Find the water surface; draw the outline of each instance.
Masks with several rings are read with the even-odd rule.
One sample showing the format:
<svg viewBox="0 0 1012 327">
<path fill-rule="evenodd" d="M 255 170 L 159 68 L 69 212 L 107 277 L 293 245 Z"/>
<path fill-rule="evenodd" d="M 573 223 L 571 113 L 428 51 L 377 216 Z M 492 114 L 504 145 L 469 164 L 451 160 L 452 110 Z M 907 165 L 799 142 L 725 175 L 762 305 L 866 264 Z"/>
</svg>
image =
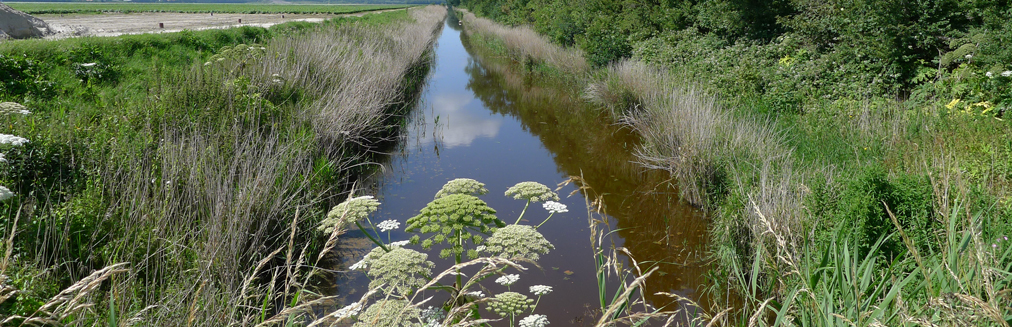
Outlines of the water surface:
<svg viewBox="0 0 1012 327">
<path fill-rule="evenodd" d="M 678 200 L 676 190 L 670 189 L 667 174 L 638 167 L 633 152 L 639 140 L 634 133 L 616 124 L 580 99 L 578 92 L 540 82 L 509 62 L 473 47 L 451 14 L 436 45 L 433 71 L 409 122 L 400 145 L 375 181 L 376 195 L 382 203 L 372 222 L 394 219 L 401 222 L 402 230 L 389 235 L 395 240 L 406 240 L 412 235 L 403 232 L 404 222 L 425 206 L 444 183 L 455 178 L 472 178 L 485 183 L 490 193 L 482 197 L 504 222 L 512 223 L 524 208 L 524 202 L 505 197 L 504 190 L 521 181 L 535 181 L 552 187 L 571 176 L 582 175 L 598 194 L 603 194 L 609 227 L 615 231 L 614 245 L 627 248 L 644 267 L 656 263 L 661 269 L 647 282 L 648 301 L 654 306 L 675 305 L 670 297 L 651 294 L 666 291 L 698 301 L 706 301 L 701 292 L 706 268 L 699 260 L 706 231 L 706 220 L 697 210 Z M 512 290 L 527 294 L 529 285 L 552 285 L 554 292 L 543 298 L 535 313 L 547 315 L 553 326 L 592 325 L 598 294 L 583 194 L 565 197 L 576 189 L 571 185 L 558 191 L 570 212 L 558 214 L 538 230 L 557 248 L 540 260 L 543 269 L 533 268 L 522 274 Z M 344 259 L 339 271 L 356 262 L 373 246 L 360 232 L 350 232 L 340 246 Z M 339 273 L 338 290 L 352 300 L 360 297 L 368 281 L 362 272 Z M 526 223 L 537 225 L 548 215 L 539 204 L 532 204 L 525 216 Z M 438 259 L 438 250 L 430 253 L 440 272 L 453 262 Z M 492 293 L 505 290 L 489 280 L 483 283 Z"/>
</svg>

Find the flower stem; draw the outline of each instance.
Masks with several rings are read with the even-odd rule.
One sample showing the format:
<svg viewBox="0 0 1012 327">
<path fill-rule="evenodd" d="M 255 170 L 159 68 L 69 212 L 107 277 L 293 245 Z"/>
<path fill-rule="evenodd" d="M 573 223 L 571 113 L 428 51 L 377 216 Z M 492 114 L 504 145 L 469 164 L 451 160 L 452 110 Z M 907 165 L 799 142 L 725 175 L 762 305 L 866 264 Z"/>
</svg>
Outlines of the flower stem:
<svg viewBox="0 0 1012 327">
<path fill-rule="evenodd" d="M 555 212 L 552 212 L 544 221 L 535 227 L 535 229 L 537 229 L 539 228 L 545 223 L 553 216 Z"/>
<path fill-rule="evenodd" d="M 379 246 L 386 252 L 390 252 L 390 251 L 383 243 L 379 241 L 375 238 L 357 221 L 355 223 L 371 241 Z"/>
<path fill-rule="evenodd" d="M 522 211 L 517 220 L 514 224 L 515 225 L 519 224 L 529 205 L 531 201 L 532 200 L 528 199 L 523 210 Z"/>
</svg>

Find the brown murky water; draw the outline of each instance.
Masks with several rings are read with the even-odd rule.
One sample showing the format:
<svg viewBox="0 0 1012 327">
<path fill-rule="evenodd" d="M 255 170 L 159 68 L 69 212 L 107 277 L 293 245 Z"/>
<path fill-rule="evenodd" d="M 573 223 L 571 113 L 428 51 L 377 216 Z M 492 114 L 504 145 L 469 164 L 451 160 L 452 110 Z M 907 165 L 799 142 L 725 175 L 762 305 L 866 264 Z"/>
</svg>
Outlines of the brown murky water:
<svg viewBox="0 0 1012 327">
<path fill-rule="evenodd" d="M 519 181 L 536 181 L 551 187 L 573 175 L 582 175 L 597 192 L 603 195 L 616 246 L 626 246 L 641 265 L 657 264 L 661 269 L 647 284 L 648 301 L 655 306 L 678 306 L 670 297 L 650 294 L 667 291 L 704 303 L 705 265 L 700 262 L 706 233 L 706 220 L 699 211 L 678 200 L 677 191 L 669 188 L 666 174 L 638 167 L 633 152 L 638 140 L 634 134 L 587 107 L 576 92 L 539 83 L 518 72 L 518 67 L 501 59 L 478 55 L 451 15 L 435 49 L 436 59 L 429 81 L 409 123 L 404 140 L 376 179 L 377 196 L 382 203 L 372 222 L 395 219 L 401 222 L 402 230 L 389 235 L 394 241 L 407 239 L 412 235 L 403 232 L 404 222 L 427 204 L 447 180 L 464 177 L 483 181 L 491 192 L 482 197 L 506 223 L 514 221 L 524 207 L 524 202 L 505 197 L 502 192 Z M 558 214 L 538 230 L 557 248 L 540 260 L 543 270 L 529 269 L 511 289 L 525 293 L 530 285 L 553 285 L 554 292 L 543 297 L 535 313 L 547 315 L 553 326 L 593 325 L 593 310 L 600 307 L 583 195 L 564 198 L 576 188 L 568 186 L 559 191 L 570 212 Z M 360 259 L 373 245 L 358 231 L 346 235 L 340 249 L 344 262 L 336 269 L 343 270 Z M 362 272 L 339 273 L 336 290 L 351 299 L 359 299 L 368 281 Z M 524 218 L 536 225 L 548 215 L 539 204 L 532 204 Z M 439 272 L 453 262 L 439 260 L 435 252 L 429 256 L 436 261 Z M 488 280 L 484 284 L 494 292 L 505 290 Z"/>
</svg>

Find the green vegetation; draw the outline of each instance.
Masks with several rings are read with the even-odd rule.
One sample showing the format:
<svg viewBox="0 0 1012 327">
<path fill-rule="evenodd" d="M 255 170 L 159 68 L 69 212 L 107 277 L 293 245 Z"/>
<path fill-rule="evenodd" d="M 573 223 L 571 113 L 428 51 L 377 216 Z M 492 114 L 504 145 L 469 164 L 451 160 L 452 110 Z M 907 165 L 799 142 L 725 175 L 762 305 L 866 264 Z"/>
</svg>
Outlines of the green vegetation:
<svg viewBox="0 0 1012 327">
<path fill-rule="evenodd" d="M 366 271 L 370 279 L 369 290 L 360 299 L 328 315 L 324 323 L 352 323 L 356 326 L 462 326 L 485 325 L 498 319 L 512 327 L 544 327 L 549 324 L 549 317 L 535 313 L 542 297 L 552 292 L 552 286 L 542 285 L 519 286 L 520 274 L 508 274 L 512 269 L 521 274 L 528 270 L 524 265 L 539 267 L 538 259 L 555 248 L 533 225 L 520 225 L 520 219 L 510 225 L 497 218 L 494 210 L 477 197 L 489 193 L 484 184 L 472 179 L 460 178 L 448 182 L 416 217 L 407 218 L 405 231 L 417 234 L 409 240 L 394 241 L 388 236 L 385 242 L 381 234 L 397 228 L 401 225 L 395 218 L 374 225 L 368 217 L 380 204 L 370 196 L 351 197 L 333 208 L 324 226 L 340 232 L 355 226 L 377 246 L 349 269 Z M 603 214 L 594 210 L 589 194 L 594 192 L 580 177 L 572 177 L 560 185 L 575 183 L 585 195 L 588 211 L 589 235 L 594 251 L 600 297 L 600 318 L 593 326 L 602 327 L 623 324 L 641 325 L 650 321 L 661 321 L 675 312 L 648 307 L 643 300 L 642 288 L 645 279 L 657 271 L 657 267 L 625 266 L 619 262 L 615 246 L 605 247 L 611 240 Z M 504 195 L 521 200 L 543 202 L 548 215 L 541 224 L 557 212 L 567 212 L 566 205 L 551 200 L 559 196 L 546 186 L 536 182 L 520 182 L 506 191 Z M 423 251 L 431 251 L 432 239 L 437 243 L 449 243 L 440 253 L 441 258 L 456 254 L 453 265 L 433 275 L 434 263 L 427 260 L 430 255 L 407 247 L 421 245 Z M 433 296 L 428 291 L 445 292 L 443 305 L 421 307 Z M 482 282 L 493 277 L 498 289 L 505 287 L 505 291 L 488 295 L 484 292 L 495 292 Z M 421 243 L 418 234 L 435 234 Z M 608 282 L 620 284 L 613 290 L 608 288 Z M 468 253 L 469 261 L 462 261 L 461 253 Z M 607 297 L 608 292 L 614 292 L 612 299 Z"/>
<path fill-rule="evenodd" d="M 711 216 L 712 293 L 719 296 L 729 289 L 745 302 L 725 315 L 734 325 L 1005 325 L 1012 322 L 1012 259 L 1006 239 L 1012 231 L 1012 124 L 1008 119 L 1012 81 L 1012 54 L 1006 45 L 1012 40 L 1012 12 L 1007 1 L 879 1 L 849 2 L 781 1 L 759 2 L 724 0 L 702 2 L 532 1 L 464 0 L 460 5 L 506 25 L 526 25 L 558 45 L 579 48 L 593 68 L 572 74 L 586 86 L 586 96 L 638 131 L 645 141 L 637 156 L 645 166 L 670 171 L 684 199 L 703 207 Z M 490 29 L 465 21 L 466 27 L 486 36 Z M 539 57 L 534 61 L 551 65 L 550 57 Z M 483 42 L 503 48 L 510 42 Z M 736 306 L 734 296 L 723 306 Z"/>
<path fill-rule="evenodd" d="M 379 10 L 404 8 L 410 6 L 403 4 L 335 5 L 323 4 L 275 4 L 253 3 L 130 3 L 126 2 L 108 3 L 64 2 L 4 2 L 13 8 L 32 15 L 47 14 L 71 14 L 116 12 L 121 13 L 144 12 L 212 13 L 233 13 L 256 14 L 288 13 L 305 14 L 346 14 Z"/>
<path fill-rule="evenodd" d="M 337 236 L 323 243 L 316 231 L 326 208 L 354 183 L 366 160 L 399 125 L 398 119 L 418 92 L 417 83 L 427 75 L 431 45 L 446 12 L 443 7 L 426 7 L 355 18 L 341 18 L 319 24 L 291 23 L 266 28 L 242 28 L 106 38 L 12 41 L 0 43 L 0 100 L 3 104 L 0 178 L 0 280 L 0 325 L 178 325 L 209 326 L 293 323 L 315 317 L 314 306 L 337 299 L 316 294 L 312 277 L 324 273 L 316 268 Z"/>
</svg>

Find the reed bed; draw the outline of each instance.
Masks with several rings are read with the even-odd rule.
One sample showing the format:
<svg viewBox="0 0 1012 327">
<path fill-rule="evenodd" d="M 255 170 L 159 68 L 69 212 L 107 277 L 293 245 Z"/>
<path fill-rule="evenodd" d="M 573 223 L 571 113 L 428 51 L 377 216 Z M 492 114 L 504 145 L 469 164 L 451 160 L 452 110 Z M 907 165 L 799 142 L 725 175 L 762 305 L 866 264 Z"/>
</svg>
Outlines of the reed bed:
<svg viewBox="0 0 1012 327">
<path fill-rule="evenodd" d="M 488 19 L 476 16 L 465 10 L 457 9 L 464 13 L 464 18 L 460 21 L 464 24 L 466 33 L 474 33 L 491 37 L 502 42 L 513 60 L 520 62 L 536 61 L 545 63 L 553 67 L 559 68 L 568 73 L 579 73 L 587 71 L 589 67 L 580 49 L 563 47 L 553 43 L 526 26 L 510 27 L 498 24 Z"/>
<path fill-rule="evenodd" d="M 139 131 L 120 134 L 103 147 L 102 158 L 87 159 L 97 172 L 85 191 L 68 201 L 81 203 L 76 208 L 94 216 L 96 226 L 105 226 L 81 246 L 101 251 L 94 262 L 117 263 L 95 273 L 87 272 L 87 262 L 68 265 L 84 267 L 81 282 L 102 287 L 69 288 L 32 315 L 5 318 L 4 324 L 54 323 L 59 325 L 126 324 L 189 326 L 258 325 L 310 322 L 335 303 L 335 298 L 312 295 L 310 279 L 320 273 L 317 267 L 342 231 L 336 229 L 324 245 L 314 241 L 316 222 L 322 217 L 328 200 L 354 182 L 353 167 L 366 163 L 377 139 L 392 128 L 392 118 L 411 98 L 405 91 L 419 75 L 411 73 L 428 64 L 428 54 L 445 14 L 445 7 L 410 8 L 408 19 L 376 25 L 356 24 L 322 28 L 306 34 L 273 39 L 261 45 L 244 44 L 205 63 L 197 63 L 177 80 L 159 80 L 158 93 L 147 106 L 135 109 L 143 122 Z M 44 272 L 40 279 L 66 270 L 48 259 L 47 249 L 63 250 L 68 244 L 56 243 L 42 246 L 20 259 L 11 255 L 18 223 L 4 233 L 4 254 L 0 275 L 13 274 L 15 269 L 37 269 Z M 58 242 L 71 237 L 58 219 L 40 235 Z M 26 292 L 0 283 L 0 298 Z M 32 214 L 25 206 L 17 213 Z"/>
</svg>

